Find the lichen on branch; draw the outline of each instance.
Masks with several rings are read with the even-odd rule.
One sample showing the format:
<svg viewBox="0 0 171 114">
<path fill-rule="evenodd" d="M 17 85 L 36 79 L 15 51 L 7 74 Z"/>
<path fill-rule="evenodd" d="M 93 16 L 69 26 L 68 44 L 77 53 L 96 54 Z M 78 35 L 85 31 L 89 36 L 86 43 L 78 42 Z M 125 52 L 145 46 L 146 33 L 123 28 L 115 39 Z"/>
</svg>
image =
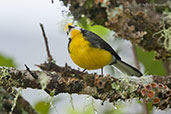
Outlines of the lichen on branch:
<svg viewBox="0 0 171 114">
<path fill-rule="evenodd" d="M 140 77 L 142 78 L 134 77 L 129 77 L 119 78 L 113 77 L 109 75 L 103 76 L 95 74 L 93 74 L 83 73 L 77 70 L 73 69 L 67 65 L 65 67 L 61 67 L 52 62 L 53 63 L 49 62 L 37 66 L 43 70 L 41 71 L 30 71 L 39 78 L 37 78 L 37 79 L 33 77 L 31 73 L 27 70 L 18 70 L 14 68 L 0 67 L 0 85 L 8 85 L 8 87 L 17 87 L 26 88 L 28 87 L 38 89 L 42 89 L 52 96 L 53 95 L 57 95 L 61 93 L 78 94 L 84 94 L 92 96 L 96 99 L 99 99 L 103 101 L 109 100 L 109 102 L 115 103 L 119 100 L 131 100 L 135 98 L 139 99 L 144 98 L 148 101 L 152 102 L 154 106 L 162 110 L 167 108 L 171 108 L 171 92 L 170 88 L 171 76 L 165 77 L 152 76 Z"/>
</svg>

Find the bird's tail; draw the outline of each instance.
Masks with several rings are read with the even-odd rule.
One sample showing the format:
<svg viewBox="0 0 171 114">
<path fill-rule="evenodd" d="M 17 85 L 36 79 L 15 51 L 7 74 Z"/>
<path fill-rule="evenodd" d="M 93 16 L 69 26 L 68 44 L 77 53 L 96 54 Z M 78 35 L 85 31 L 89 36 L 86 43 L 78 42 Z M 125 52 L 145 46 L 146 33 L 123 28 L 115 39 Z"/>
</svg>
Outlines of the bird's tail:
<svg viewBox="0 0 171 114">
<path fill-rule="evenodd" d="M 115 60 L 117 61 L 112 65 L 114 66 L 121 71 L 121 72 L 126 74 L 130 76 L 138 76 L 138 77 L 142 76 L 142 74 L 139 70 L 128 64 L 123 61 L 119 60 Z"/>
</svg>

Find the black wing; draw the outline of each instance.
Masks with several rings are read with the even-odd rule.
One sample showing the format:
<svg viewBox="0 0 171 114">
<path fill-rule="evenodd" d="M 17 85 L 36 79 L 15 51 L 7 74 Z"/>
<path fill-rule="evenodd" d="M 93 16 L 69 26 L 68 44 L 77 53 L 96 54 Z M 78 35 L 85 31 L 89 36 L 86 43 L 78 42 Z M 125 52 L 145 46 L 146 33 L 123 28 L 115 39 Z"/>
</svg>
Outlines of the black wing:
<svg viewBox="0 0 171 114">
<path fill-rule="evenodd" d="M 97 48 L 99 48 L 104 49 L 108 51 L 114 56 L 116 56 L 114 57 L 118 60 L 122 60 L 121 59 L 118 54 L 114 51 L 112 47 L 101 38 L 97 35 L 94 33 L 93 32 L 81 29 L 82 35 L 83 33 L 84 38 L 90 42 L 92 47 Z"/>
</svg>

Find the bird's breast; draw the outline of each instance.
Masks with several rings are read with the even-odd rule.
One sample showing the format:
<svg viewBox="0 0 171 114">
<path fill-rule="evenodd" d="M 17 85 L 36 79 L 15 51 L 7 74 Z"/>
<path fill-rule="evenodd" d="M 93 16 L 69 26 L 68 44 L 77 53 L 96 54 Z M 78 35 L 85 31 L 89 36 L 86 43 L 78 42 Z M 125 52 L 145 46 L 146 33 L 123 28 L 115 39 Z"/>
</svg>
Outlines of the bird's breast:
<svg viewBox="0 0 171 114">
<path fill-rule="evenodd" d="M 80 34 L 81 35 L 78 35 L 73 38 L 70 39 L 72 39 L 69 45 L 69 48 L 70 56 L 74 63 L 81 67 L 89 70 L 98 69 L 103 67 L 111 63 L 112 59 L 112 57 L 111 53 L 103 49 L 91 47 L 91 43 L 88 41 Z"/>
</svg>

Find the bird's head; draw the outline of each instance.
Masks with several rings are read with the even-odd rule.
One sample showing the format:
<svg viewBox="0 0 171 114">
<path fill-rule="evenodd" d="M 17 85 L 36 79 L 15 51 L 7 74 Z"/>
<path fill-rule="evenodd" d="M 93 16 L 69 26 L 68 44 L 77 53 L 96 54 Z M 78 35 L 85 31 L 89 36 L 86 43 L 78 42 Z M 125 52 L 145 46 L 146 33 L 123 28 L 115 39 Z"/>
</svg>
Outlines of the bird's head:
<svg viewBox="0 0 171 114">
<path fill-rule="evenodd" d="M 65 30 L 67 33 L 68 36 L 69 34 L 74 27 L 75 29 L 75 26 L 71 23 L 69 23 L 65 25 Z"/>
<path fill-rule="evenodd" d="M 69 23 L 65 26 L 65 30 L 67 34 L 69 37 L 70 38 L 72 39 L 75 35 L 81 32 L 81 28 L 77 26 L 72 24 L 73 23 Z"/>
</svg>

